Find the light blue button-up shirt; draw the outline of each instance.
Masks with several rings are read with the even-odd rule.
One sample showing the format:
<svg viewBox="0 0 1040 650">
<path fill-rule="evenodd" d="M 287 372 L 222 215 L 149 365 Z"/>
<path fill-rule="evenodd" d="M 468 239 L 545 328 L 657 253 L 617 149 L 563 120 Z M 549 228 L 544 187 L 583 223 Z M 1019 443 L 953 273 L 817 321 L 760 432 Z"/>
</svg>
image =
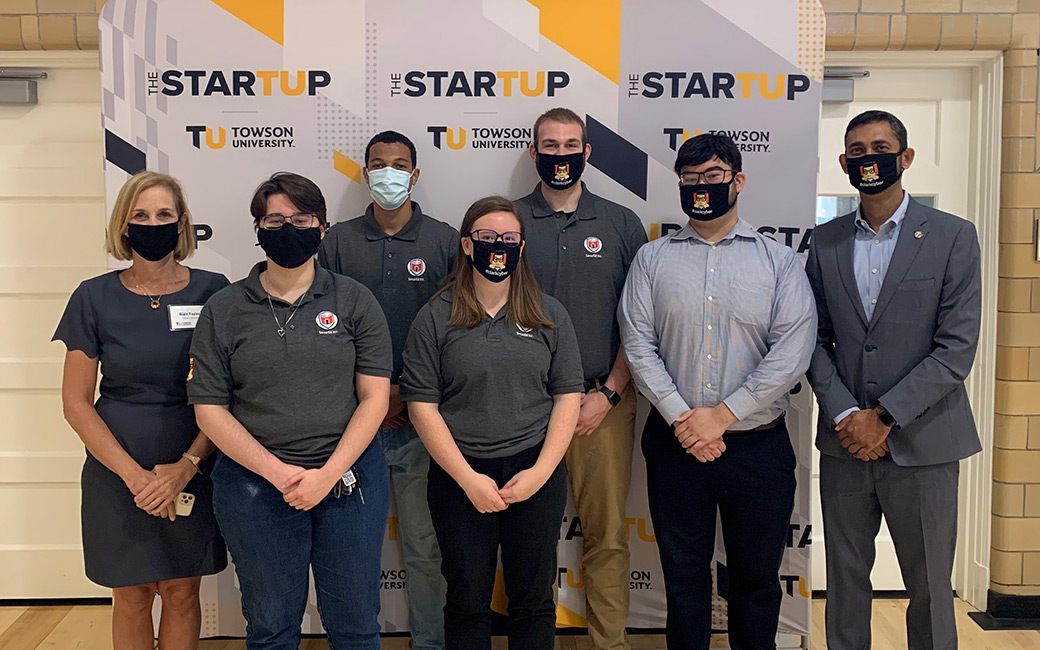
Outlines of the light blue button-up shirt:
<svg viewBox="0 0 1040 650">
<path fill-rule="evenodd" d="M 857 288 L 867 321 L 871 319 L 894 252 L 903 220 L 906 214 L 909 202 L 909 195 L 905 191 L 903 200 L 892 216 L 875 232 L 862 216 L 862 206 L 857 210 L 853 259 L 854 272 Z M 833 420 L 836 424 L 859 407 L 854 407 L 841 413 Z"/>
<path fill-rule="evenodd" d="M 741 220 L 727 236 L 714 244 L 704 241 L 689 224 L 671 237 L 660 238 L 642 247 L 633 262 L 617 309 L 624 353 L 636 385 L 670 424 L 692 407 L 713 407 L 724 401 L 738 419 L 732 430 L 748 430 L 773 421 L 788 408 L 788 393 L 808 367 L 816 339 L 817 318 L 813 295 L 802 264 L 792 250 L 754 231 L 747 223 Z"/>
</svg>

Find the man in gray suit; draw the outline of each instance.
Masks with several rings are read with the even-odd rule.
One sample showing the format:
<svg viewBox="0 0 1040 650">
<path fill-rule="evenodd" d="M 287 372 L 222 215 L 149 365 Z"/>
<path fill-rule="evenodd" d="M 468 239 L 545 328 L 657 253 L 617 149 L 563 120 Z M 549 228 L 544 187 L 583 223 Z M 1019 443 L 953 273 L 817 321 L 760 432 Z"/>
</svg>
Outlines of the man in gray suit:
<svg viewBox="0 0 1040 650">
<path fill-rule="evenodd" d="M 840 164 L 860 194 L 860 209 L 815 229 L 806 269 L 815 295 L 819 319 L 818 341 L 807 376 L 821 405 L 816 444 L 821 453 L 820 480 L 828 578 L 826 625 L 829 650 L 867 650 L 870 646 L 871 574 L 882 513 L 887 520 L 910 601 L 907 616 L 908 650 L 949 650 L 958 647 L 951 581 L 957 526 L 958 461 L 981 450 L 964 383 L 974 361 L 980 325 L 981 300 L 979 246 L 974 226 L 964 219 L 923 206 L 903 191 L 900 177 L 915 159 L 902 122 L 888 112 L 870 111 L 856 117 L 848 124 Z"/>
</svg>

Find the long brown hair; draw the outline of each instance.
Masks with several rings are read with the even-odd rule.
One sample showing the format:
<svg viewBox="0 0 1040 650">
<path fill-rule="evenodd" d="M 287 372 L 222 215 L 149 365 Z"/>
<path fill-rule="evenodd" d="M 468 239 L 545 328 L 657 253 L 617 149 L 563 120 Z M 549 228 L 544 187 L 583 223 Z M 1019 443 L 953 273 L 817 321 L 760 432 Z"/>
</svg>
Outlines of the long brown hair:
<svg viewBox="0 0 1040 650">
<path fill-rule="evenodd" d="M 510 284 L 506 304 L 506 319 L 524 328 L 553 327 L 553 322 L 546 318 L 542 310 L 542 293 L 528 262 L 526 251 L 522 251 L 518 265 L 509 279 Z M 434 297 L 450 290 L 452 298 L 452 310 L 448 325 L 472 328 L 483 322 L 486 313 L 476 296 L 473 277 L 474 269 L 471 259 L 464 251 L 460 237 L 455 267 Z M 513 203 L 502 196 L 489 196 L 477 200 L 468 208 L 460 228 L 461 237 L 468 237 L 476 221 L 487 214 L 502 212 L 513 214 L 519 223 L 521 235 L 526 239 L 524 223 Z"/>
</svg>

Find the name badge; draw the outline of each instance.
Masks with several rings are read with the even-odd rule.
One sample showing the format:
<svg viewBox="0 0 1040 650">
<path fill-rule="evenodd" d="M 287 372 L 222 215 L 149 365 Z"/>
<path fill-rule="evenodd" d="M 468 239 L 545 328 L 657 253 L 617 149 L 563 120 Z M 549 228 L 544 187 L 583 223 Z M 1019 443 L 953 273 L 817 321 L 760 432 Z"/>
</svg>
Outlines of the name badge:
<svg viewBox="0 0 1040 650">
<path fill-rule="evenodd" d="M 198 321 L 203 305 L 168 305 L 170 331 L 194 330 Z"/>
</svg>

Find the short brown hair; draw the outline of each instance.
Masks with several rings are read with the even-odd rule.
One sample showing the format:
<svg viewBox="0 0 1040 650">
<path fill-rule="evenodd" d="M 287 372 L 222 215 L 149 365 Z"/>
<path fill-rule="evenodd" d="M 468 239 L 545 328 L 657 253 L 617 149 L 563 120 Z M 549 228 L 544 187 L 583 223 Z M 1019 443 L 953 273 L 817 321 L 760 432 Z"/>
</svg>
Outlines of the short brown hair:
<svg viewBox="0 0 1040 650">
<path fill-rule="evenodd" d="M 289 172 L 277 172 L 259 185 L 255 191 L 250 206 L 250 212 L 254 219 L 254 227 L 258 227 L 260 221 L 266 214 L 268 198 L 275 195 L 284 195 L 304 213 L 313 214 L 317 217 L 322 228 L 327 228 L 327 212 L 325 199 L 319 187 L 311 180 L 301 175 Z"/>
<path fill-rule="evenodd" d="M 106 251 L 116 259 L 125 261 L 133 258 L 127 235 L 127 226 L 137 200 L 141 193 L 154 187 L 163 187 L 168 191 L 173 199 L 178 216 L 178 222 L 183 224 L 174 253 L 174 260 L 181 261 L 192 255 L 196 248 L 196 240 L 195 231 L 182 187 L 176 179 L 168 175 L 150 171 L 142 171 L 132 176 L 121 188 L 115 202 L 110 217 L 106 237 Z"/>
<path fill-rule="evenodd" d="M 477 200 L 467 210 L 460 228 L 461 234 L 455 267 L 435 296 L 451 290 L 452 296 L 452 310 L 448 325 L 472 328 L 483 322 L 485 313 L 476 296 L 473 277 L 474 268 L 471 260 L 462 249 L 462 238 L 468 237 L 476 221 L 487 214 L 502 212 L 513 214 L 519 223 L 521 235 L 525 237 L 524 223 L 515 205 L 509 200 L 500 196 L 489 196 Z M 522 251 L 518 265 L 511 276 L 506 305 L 506 319 L 525 328 L 551 327 L 554 323 L 546 318 L 542 310 L 542 293 L 529 264 L 526 251 Z"/>
<path fill-rule="evenodd" d="M 557 122 L 567 124 L 578 124 L 581 128 L 581 132 L 582 148 L 587 144 L 587 135 L 585 123 L 579 115 L 570 109 L 560 107 L 548 110 L 537 118 L 534 124 L 533 133 L 533 145 L 537 151 L 539 135 L 539 129 L 542 124 L 547 121 Z"/>
</svg>

